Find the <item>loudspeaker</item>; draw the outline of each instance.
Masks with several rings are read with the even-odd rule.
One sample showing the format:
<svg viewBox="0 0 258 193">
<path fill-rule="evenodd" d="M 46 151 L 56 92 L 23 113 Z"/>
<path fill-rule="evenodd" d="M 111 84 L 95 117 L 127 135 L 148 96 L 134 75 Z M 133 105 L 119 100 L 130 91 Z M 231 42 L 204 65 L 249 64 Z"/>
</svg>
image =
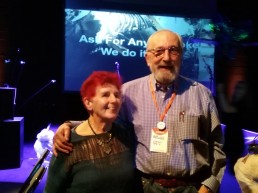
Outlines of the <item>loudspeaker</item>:
<svg viewBox="0 0 258 193">
<path fill-rule="evenodd" d="M 14 117 L 13 120 L 8 120 L 0 121 L 0 130 L 1 134 L 0 147 L 1 156 L 0 161 L 0 169 L 3 169 L 16 168 L 20 167 L 23 160 L 23 155 L 24 135 L 24 118 L 22 117 Z"/>
<path fill-rule="evenodd" d="M 14 117 L 14 108 L 16 92 L 16 88 L 4 87 L 0 87 L 0 121 L 3 120 L 9 119 L 13 119 Z"/>
</svg>

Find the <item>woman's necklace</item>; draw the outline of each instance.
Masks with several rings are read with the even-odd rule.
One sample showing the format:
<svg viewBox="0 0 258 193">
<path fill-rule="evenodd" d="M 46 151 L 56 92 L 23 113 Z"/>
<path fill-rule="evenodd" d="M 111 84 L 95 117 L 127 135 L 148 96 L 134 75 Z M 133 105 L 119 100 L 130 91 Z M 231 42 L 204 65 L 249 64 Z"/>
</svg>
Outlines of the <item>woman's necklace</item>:
<svg viewBox="0 0 258 193">
<path fill-rule="evenodd" d="M 112 147 L 112 140 L 111 142 L 112 137 L 112 133 L 110 132 L 104 133 L 107 134 L 100 137 L 98 137 L 98 139 L 97 144 L 103 148 L 103 150 L 106 154 L 110 154 L 112 150 L 111 145 Z M 88 120 L 88 124 L 91 130 L 94 134 L 96 137 L 97 135 L 90 123 L 89 118 Z"/>
</svg>

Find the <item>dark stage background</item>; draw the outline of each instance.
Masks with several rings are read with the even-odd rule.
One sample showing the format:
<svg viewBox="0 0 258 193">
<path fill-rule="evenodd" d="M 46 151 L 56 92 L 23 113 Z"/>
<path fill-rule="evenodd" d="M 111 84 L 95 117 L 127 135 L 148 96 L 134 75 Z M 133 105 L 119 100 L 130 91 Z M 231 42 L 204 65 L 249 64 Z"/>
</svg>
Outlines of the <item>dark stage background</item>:
<svg viewBox="0 0 258 193">
<path fill-rule="evenodd" d="M 25 123 L 25 141 L 34 140 L 38 132 L 50 123 L 60 123 L 69 119 L 84 119 L 88 116 L 81 103 L 79 93 L 68 93 L 63 91 L 64 45 L 64 12 L 65 2 L 60 0 L 54 1 L 48 0 L 39 2 L 30 0 L 23 1 L 13 0 L 5 1 L 6 7 L 0 7 L 7 10 L 7 23 L 10 33 L 8 34 L 9 44 L 7 53 L 4 57 L 10 61 L 5 64 L 5 72 L 4 83 L 17 88 L 17 95 L 14 115 L 24 117 Z M 223 21 L 232 26 L 231 30 L 240 29 L 244 26 L 250 32 L 248 38 L 244 42 L 230 41 L 228 37 L 224 37 L 222 27 L 218 32 L 218 44 L 216 50 L 215 66 L 217 83 L 226 83 L 228 75 L 232 75 L 231 71 L 226 71 L 232 58 L 234 58 L 234 50 L 241 44 L 246 44 L 248 48 L 245 53 L 247 56 L 246 76 L 251 88 L 250 94 L 255 98 L 256 94 L 251 91 L 255 88 L 255 58 L 257 54 L 257 45 L 250 44 L 257 41 L 257 21 L 255 14 L 257 8 L 252 1 L 248 0 L 243 4 L 235 2 L 231 0 L 208 0 L 210 1 L 201 0 L 187 1 L 188 2 L 178 0 L 174 1 L 165 0 L 161 1 L 111 0 L 98 0 L 84 1 L 88 3 L 88 7 L 97 9 L 101 8 L 140 11 L 148 13 L 168 13 L 177 16 L 200 17 L 209 17 L 219 24 Z M 254 111 L 252 109 L 247 112 L 250 116 L 250 120 L 255 120 Z M 252 122 L 248 120 L 249 128 L 256 129 Z M 253 103 L 253 108 L 258 106 L 255 101 L 249 101 Z"/>
</svg>

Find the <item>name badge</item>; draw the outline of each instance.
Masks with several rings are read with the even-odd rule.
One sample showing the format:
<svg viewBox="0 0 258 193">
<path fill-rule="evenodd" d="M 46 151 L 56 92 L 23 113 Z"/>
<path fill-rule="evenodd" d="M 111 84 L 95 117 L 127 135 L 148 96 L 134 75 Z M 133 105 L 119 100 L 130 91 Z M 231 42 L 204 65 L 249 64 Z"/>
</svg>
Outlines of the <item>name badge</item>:
<svg viewBox="0 0 258 193">
<path fill-rule="evenodd" d="M 161 130 L 157 128 L 153 128 L 151 132 L 151 138 L 150 151 L 154 152 L 158 152 L 165 153 L 167 152 L 168 136 L 168 132 L 167 128 L 166 130 Z"/>
</svg>

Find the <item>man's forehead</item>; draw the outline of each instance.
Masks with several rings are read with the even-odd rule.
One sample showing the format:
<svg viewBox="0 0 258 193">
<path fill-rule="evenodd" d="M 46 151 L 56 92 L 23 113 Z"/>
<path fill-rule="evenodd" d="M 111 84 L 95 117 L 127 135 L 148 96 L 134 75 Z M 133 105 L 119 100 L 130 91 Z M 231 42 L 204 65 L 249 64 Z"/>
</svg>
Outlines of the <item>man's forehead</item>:
<svg viewBox="0 0 258 193">
<path fill-rule="evenodd" d="M 161 37 L 154 38 L 153 41 L 151 41 L 149 45 L 155 47 L 165 47 L 174 46 L 178 46 L 179 41 L 178 40 L 174 35 L 174 37 L 170 36 L 172 37 L 168 37 L 162 36 L 164 37 L 159 36 Z"/>
</svg>

